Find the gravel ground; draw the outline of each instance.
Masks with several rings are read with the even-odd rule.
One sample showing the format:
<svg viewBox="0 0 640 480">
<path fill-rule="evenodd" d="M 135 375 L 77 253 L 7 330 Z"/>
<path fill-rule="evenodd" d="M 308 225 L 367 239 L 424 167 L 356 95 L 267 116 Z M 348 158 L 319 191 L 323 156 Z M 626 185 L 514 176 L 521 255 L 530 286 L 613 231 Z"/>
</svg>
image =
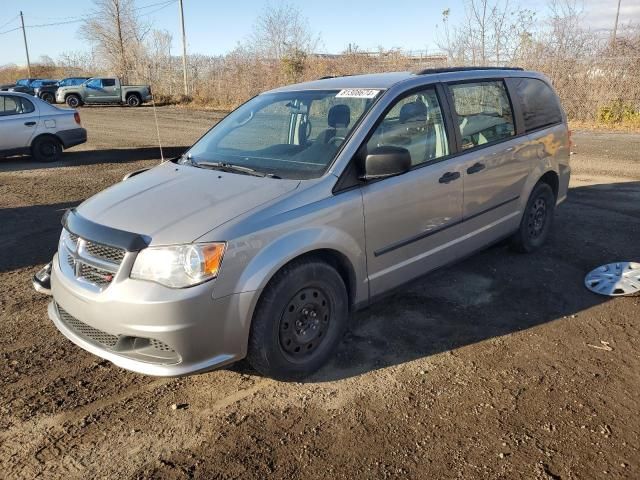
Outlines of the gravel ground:
<svg viewBox="0 0 640 480">
<path fill-rule="evenodd" d="M 583 276 L 595 266 L 617 260 L 640 260 L 640 135 L 574 132 L 573 177 L 568 201 L 558 209 L 555 233 L 545 248 L 532 255 L 518 255 L 499 245 L 414 283 L 403 291 L 357 315 L 333 362 L 305 383 L 282 383 L 260 377 L 243 362 L 227 369 L 181 379 L 157 379 L 126 372 L 76 347 L 57 332 L 45 314 L 48 299 L 32 291 L 29 278 L 53 255 L 60 229 L 59 219 L 65 210 L 120 179 L 124 173 L 159 161 L 152 108 L 93 108 L 80 110 L 91 142 L 72 150 L 56 165 L 39 165 L 28 159 L 0 159 L 0 336 L 2 395 L 0 405 L 0 470 L 4 478 L 266 478 L 505 478 L 563 479 L 640 478 L 640 359 L 639 352 L 640 297 L 610 298 L 593 295 L 582 286 Z M 157 110 L 166 155 L 177 155 L 222 115 L 164 107 Z"/>
</svg>

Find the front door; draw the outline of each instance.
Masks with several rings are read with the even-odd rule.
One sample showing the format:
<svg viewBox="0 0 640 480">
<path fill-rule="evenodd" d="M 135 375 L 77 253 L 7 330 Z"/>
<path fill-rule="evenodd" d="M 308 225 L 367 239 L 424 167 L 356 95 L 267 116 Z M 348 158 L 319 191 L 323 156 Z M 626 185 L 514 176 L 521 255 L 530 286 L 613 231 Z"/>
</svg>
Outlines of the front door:
<svg viewBox="0 0 640 480">
<path fill-rule="evenodd" d="M 379 146 L 391 145 L 406 148 L 411 155 L 413 168 L 408 172 L 398 176 L 368 183 L 363 188 L 367 260 L 370 294 L 374 296 L 416 277 L 440 265 L 446 255 L 435 255 L 442 245 L 452 240 L 452 226 L 461 223 L 463 210 L 463 165 L 459 158 L 450 157 L 450 148 L 439 98 L 434 87 L 429 87 L 400 98 L 384 117 L 367 143 L 366 150 L 370 151 Z"/>
</svg>

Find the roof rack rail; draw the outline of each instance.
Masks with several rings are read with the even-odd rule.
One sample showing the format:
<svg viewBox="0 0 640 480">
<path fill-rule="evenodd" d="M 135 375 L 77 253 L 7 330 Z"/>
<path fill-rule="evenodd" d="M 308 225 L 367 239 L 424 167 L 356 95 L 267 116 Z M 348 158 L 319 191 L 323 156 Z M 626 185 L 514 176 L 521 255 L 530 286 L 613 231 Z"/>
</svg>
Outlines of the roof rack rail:
<svg viewBox="0 0 640 480">
<path fill-rule="evenodd" d="M 419 70 L 414 72 L 415 75 L 434 74 L 442 73 L 459 72 L 469 71 L 486 70 L 502 70 L 521 71 L 524 69 L 520 67 L 492 67 L 480 66 L 478 67 L 450 67 L 434 68 L 430 68 Z"/>
</svg>

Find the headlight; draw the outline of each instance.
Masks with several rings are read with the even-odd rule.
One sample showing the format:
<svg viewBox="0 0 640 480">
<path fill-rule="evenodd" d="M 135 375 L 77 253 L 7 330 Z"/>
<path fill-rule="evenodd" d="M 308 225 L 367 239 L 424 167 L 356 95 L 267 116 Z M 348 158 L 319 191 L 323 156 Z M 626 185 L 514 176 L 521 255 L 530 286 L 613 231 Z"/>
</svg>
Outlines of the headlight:
<svg viewBox="0 0 640 480">
<path fill-rule="evenodd" d="M 151 247 L 141 250 L 137 256 L 130 277 L 135 279 L 150 280 L 174 288 L 181 288 L 195 285 L 216 277 L 220 268 L 225 248 L 225 243 L 204 243 L 162 247 Z"/>
</svg>

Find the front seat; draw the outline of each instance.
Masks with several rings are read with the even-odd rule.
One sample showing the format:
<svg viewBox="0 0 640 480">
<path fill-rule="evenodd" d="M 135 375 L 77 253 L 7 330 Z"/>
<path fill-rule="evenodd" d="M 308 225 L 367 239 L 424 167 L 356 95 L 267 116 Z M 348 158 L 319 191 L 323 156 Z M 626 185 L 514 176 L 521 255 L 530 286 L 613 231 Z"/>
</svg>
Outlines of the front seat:
<svg viewBox="0 0 640 480">
<path fill-rule="evenodd" d="M 427 158 L 427 131 L 428 109 L 424 102 L 420 100 L 416 100 L 402 106 L 399 115 L 399 121 L 403 128 L 403 135 L 406 135 L 408 140 L 407 144 L 402 146 L 408 149 L 411 155 L 412 164 L 422 163 Z"/>
<path fill-rule="evenodd" d="M 327 119 L 329 128 L 322 131 L 317 137 L 317 141 L 325 144 L 330 142 L 335 137 L 343 137 L 347 134 L 347 129 L 350 123 L 350 107 L 344 104 L 338 104 L 331 107 L 329 110 Z"/>
</svg>

